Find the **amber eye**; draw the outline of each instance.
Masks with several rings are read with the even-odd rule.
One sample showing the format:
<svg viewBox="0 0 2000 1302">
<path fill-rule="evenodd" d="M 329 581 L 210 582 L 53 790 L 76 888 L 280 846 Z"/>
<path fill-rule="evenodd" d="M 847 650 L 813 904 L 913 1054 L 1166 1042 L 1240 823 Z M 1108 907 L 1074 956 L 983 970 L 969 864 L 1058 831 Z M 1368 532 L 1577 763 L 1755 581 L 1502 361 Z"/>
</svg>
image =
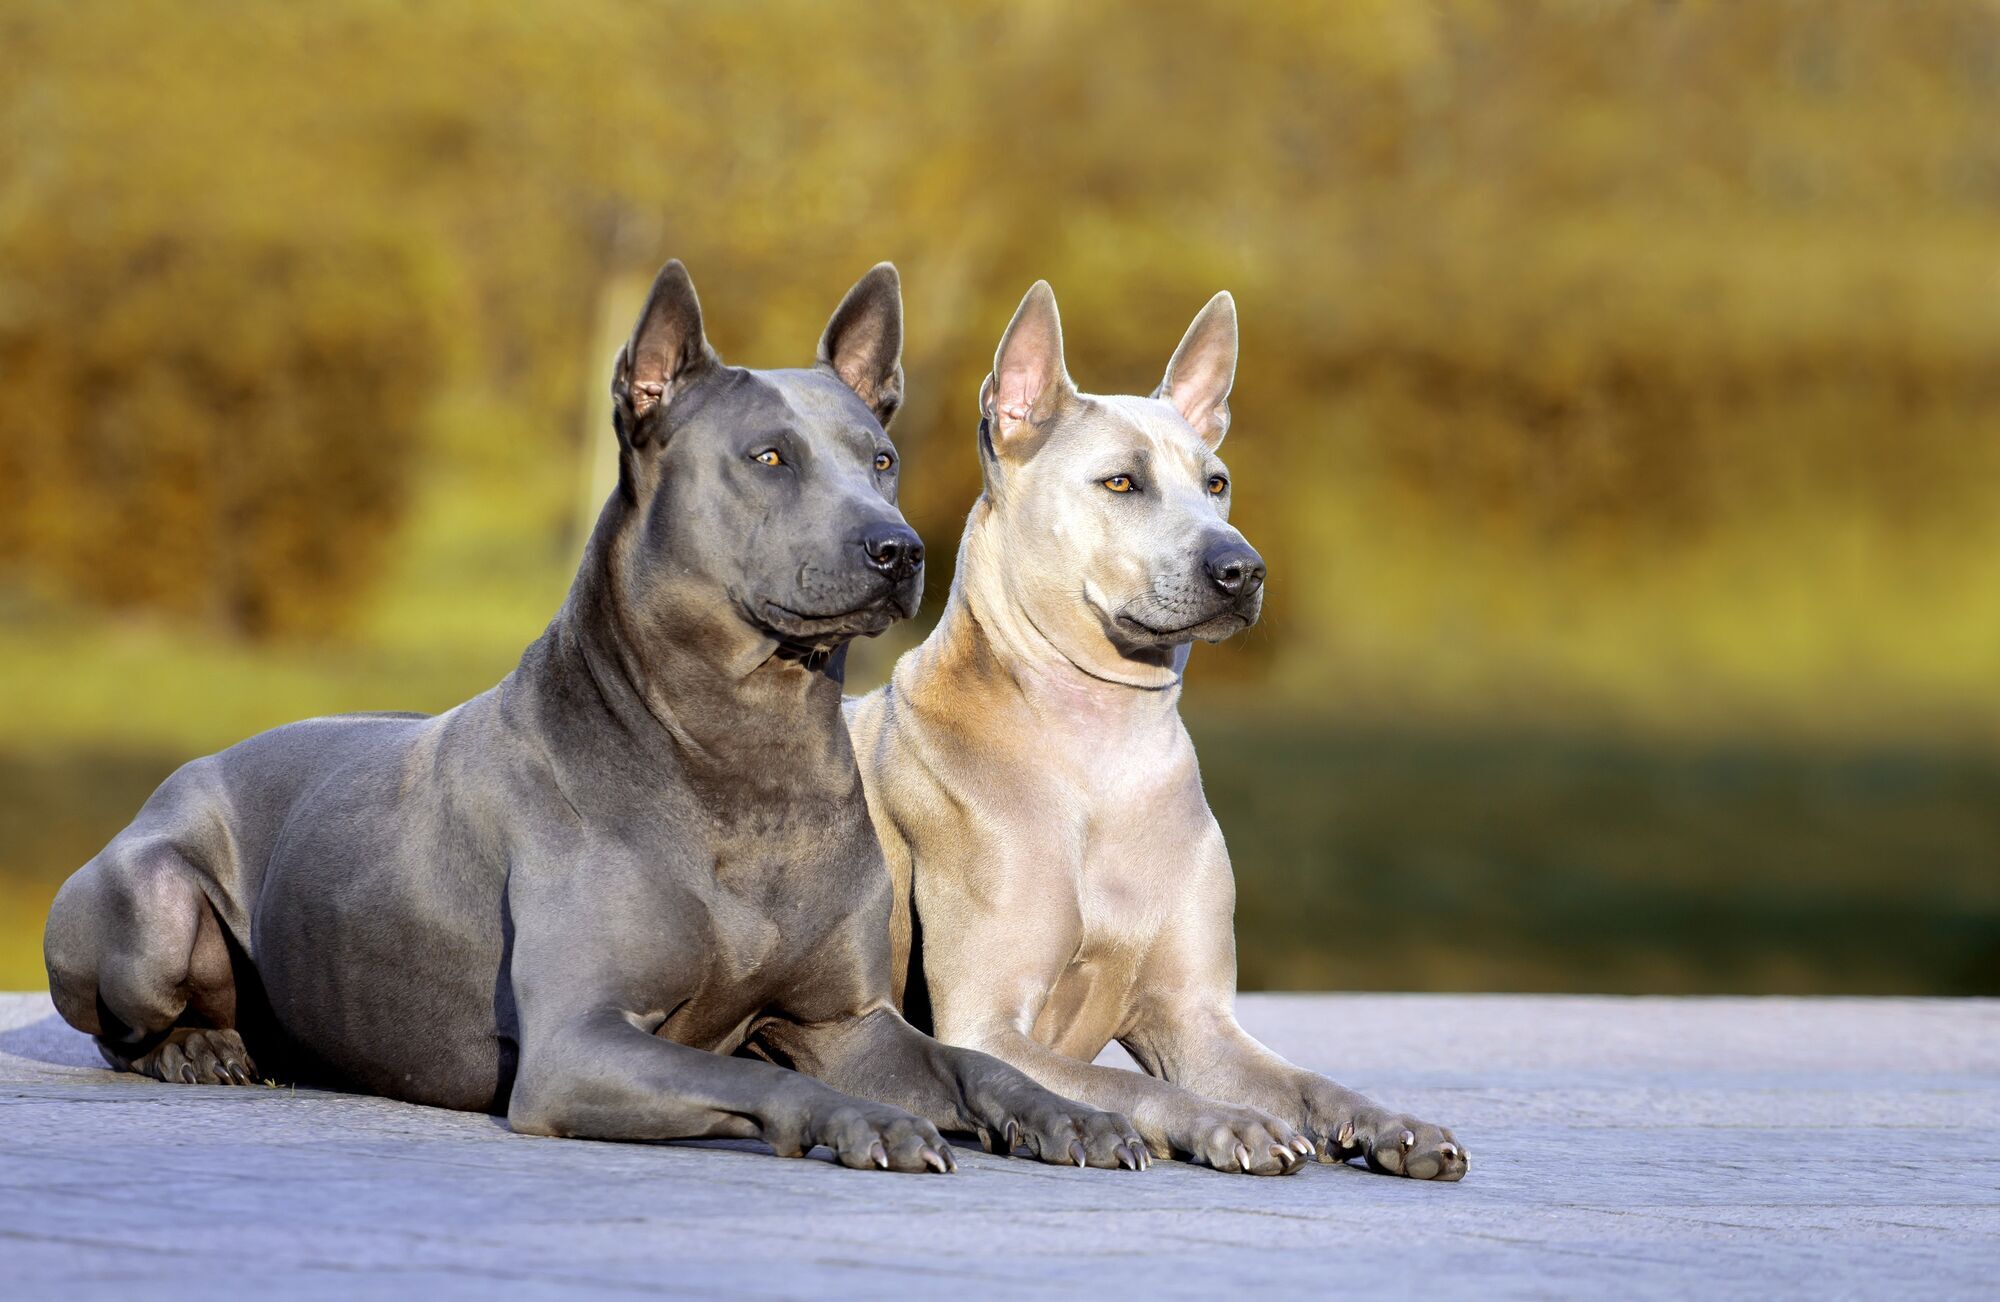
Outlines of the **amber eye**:
<svg viewBox="0 0 2000 1302">
<path fill-rule="evenodd" d="M 1226 477 L 1218 474 L 1210 477 L 1208 481 L 1207 488 L 1210 495 L 1221 495 L 1228 488 L 1228 481 Z"/>
<path fill-rule="evenodd" d="M 759 463 L 768 466 L 778 466 L 784 464 L 782 457 L 777 450 L 768 448 L 753 455 L 753 459 Z"/>
<path fill-rule="evenodd" d="M 874 458 L 874 468 L 879 472 L 885 472 L 893 466 L 894 458 L 890 453 L 881 452 Z"/>
<path fill-rule="evenodd" d="M 1119 474 L 1102 481 L 1103 486 L 1115 493 L 1128 493 L 1134 491 L 1136 485 L 1129 475 Z"/>
</svg>

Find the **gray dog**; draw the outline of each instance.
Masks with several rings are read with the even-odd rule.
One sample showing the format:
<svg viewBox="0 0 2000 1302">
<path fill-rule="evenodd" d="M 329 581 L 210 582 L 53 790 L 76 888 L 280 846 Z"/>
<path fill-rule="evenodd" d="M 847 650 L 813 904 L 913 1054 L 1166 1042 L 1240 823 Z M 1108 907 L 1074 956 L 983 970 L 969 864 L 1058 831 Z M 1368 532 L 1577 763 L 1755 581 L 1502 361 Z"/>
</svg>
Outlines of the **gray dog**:
<svg viewBox="0 0 2000 1302">
<path fill-rule="evenodd" d="M 886 932 L 891 890 L 839 709 L 843 644 L 913 613 L 921 593 L 921 546 L 896 509 L 897 457 L 883 431 L 900 401 L 902 309 L 895 269 L 881 264 L 852 289 L 828 323 L 814 368 L 760 372 L 724 365 L 707 344 L 693 286 L 677 261 L 661 272 L 613 379 L 621 471 L 563 609 L 500 686 L 442 715 L 353 715 L 288 725 L 181 768 L 124 831 L 61 889 L 47 925 L 46 956 L 55 1006 L 117 1066 L 168 1081 L 245 1084 L 266 1071 L 448 1108 L 499 1111 L 522 1133 L 622 1139 L 757 1137 L 787 1156 L 825 1145 L 847 1166 L 946 1171 L 956 1164 L 936 1127 L 971 1133 L 1004 1152 L 1021 1143 L 1048 1162 L 1140 1167 L 1144 1145 L 1121 1118 L 1063 1100 L 997 1060 L 922 1036 L 893 1009 Z"/>
<path fill-rule="evenodd" d="M 987 489 L 969 515 L 950 601 L 933 635 L 899 662 L 890 685 L 848 706 L 871 808 L 899 889 L 892 930 L 899 992 L 915 1015 L 924 1001 L 940 1038 L 990 1051 L 1068 1095 L 1129 1113 L 1155 1154 L 1185 1156 L 1224 1171 L 1286 1174 L 1312 1153 L 1417 1178 L 1458 1180 L 1468 1160 L 1450 1131 L 1397 1113 L 1278 1057 L 1235 1021 L 1234 880 L 1221 832 L 1204 799 L 1192 744 L 1176 709 L 1190 643 L 1226 639 L 1260 615 L 1264 562 L 1228 521 L 1230 476 L 1215 452 L 1225 433 L 1238 346 L 1234 301 L 1219 293 L 1193 321 L 1151 398 L 1080 394 L 1066 374 L 1057 304 L 1046 283 L 1036 284 L 1005 333 L 981 396 L 980 456 Z M 1115 1037 L 1149 1074 L 1096 1067 L 1090 1061 Z"/>
</svg>

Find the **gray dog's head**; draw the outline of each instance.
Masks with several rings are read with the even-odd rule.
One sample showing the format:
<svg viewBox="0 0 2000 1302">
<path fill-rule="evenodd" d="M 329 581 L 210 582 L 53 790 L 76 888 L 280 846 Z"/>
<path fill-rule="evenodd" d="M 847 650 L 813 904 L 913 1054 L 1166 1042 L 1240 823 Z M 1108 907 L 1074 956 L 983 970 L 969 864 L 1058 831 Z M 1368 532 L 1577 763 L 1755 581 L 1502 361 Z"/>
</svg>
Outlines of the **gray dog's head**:
<svg viewBox="0 0 2000 1302">
<path fill-rule="evenodd" d="M 1110 666 L 1109 676 L 1133 681 L 1116 667 L 1119 660 L 1155 667 L 1173 663 L 1175 651 L 1195 640 L 1218 641 L 1254 623 L 1260 613 L 1265 567 L 1261 557 L 1229 523 L 1229 473 L 1215 453 L 1230 423 L 1227 403 L 1237 358 L 1237 323 L 1232 297 L 1220 292 L 1196 315 L 1151 397 L 1087 395 L 1079 392 L 1066 373 L 1057 303 L 1047 282 L 1038 282 L 1027 294 L 1003 337 L 981 394 L 982 450 L 994 520 L 1006 536 L 1004 570 L 1012 599 L 1041 633 L 1079 666 Z"/>
<path fill-rule="evenodd" d="M 884 431 L 902 398 L 902 311 L 898 273 L 887 262 L 872 269 L 847 294 L 824 329 L 815 366 L 763 371 L 725 365 L 707 343 L 694 287 L 680 261 L 661 270 L 630 340 L 618 356 L 613 384 L 614 418 L 621 445 L 621 492 L 638 524 L 619 575 L 628 607 L 662 623 L 721 607 L 792 654 L 824 652 L 915 613 L 922 591 L 922 545 L 897 510 L 898 458 Z"/>
</svg>

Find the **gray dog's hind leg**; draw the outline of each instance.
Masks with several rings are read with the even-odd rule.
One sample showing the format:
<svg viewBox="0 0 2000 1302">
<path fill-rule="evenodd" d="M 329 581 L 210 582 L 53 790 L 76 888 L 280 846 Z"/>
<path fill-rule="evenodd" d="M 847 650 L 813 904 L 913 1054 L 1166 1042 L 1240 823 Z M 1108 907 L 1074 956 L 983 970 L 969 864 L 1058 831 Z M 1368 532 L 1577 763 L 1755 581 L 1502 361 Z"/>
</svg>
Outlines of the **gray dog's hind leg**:
<svg viewBox="0 0 2000 1302">
<path fill-rule="evenodd" d="M 44 944 L 53 1001 L 66 1022 L 94 1036 L 111 1065 L 165 1081 L 216 1084 L 249 1084 L 256 1070 L 235 1027 L 236 992 L 229 950 L 220 923 L 192 865 L 174 846 L 156 837 L 129 840 L 122 836 L 64 885 L 52 907 Z"/>
</svg>

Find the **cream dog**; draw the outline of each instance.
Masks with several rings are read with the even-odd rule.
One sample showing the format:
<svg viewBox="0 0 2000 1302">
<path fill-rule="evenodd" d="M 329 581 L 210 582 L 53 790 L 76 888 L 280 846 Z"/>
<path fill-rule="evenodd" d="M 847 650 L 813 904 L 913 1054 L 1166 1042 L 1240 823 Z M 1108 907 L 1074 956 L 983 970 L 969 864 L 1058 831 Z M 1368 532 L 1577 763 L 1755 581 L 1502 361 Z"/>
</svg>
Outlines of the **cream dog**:
<svg viewBox="0 0 2000 1302">
<path fill-rule="evenodd" d="M 1255 622 L 1261 605 L 1264 562 L 1227 521 L 1231 485 L 1216 451 L 1225 433 L 1238 344 L 1234 300 L 1220 293 L 1194 319 L 1153 397 L 1082 395 L 1066 374 L 1056 300 L 1045 281 L 1030 289 L 1003 337 L 982 392 L 979 444 L 986 489 L 969 516 L 948 605 L 933 636 L 899 661 L 889 685 L 846 706 L 871 813 L 895 882 L 892 934 L 898 1000 L 945 1041 L 996 1054 L 1060 1094 L 1126 1114 L 1156 1157 L 1180 1156 L 1226 1171 L 1286 1174 L 1314 1153 L 1327 1162 L 1362 1157 L 1375 1171 L 1456 1181 L 1468 1159 L 1449 1131 L 1387 1110 L 1330 1080 L 1292 1065 L 1248 1035 L 1235 1020 L 1234 882 L 1222 834 L 1204 799 L 1193 748 L 1176 707 L 1191 642 L 1220 640 Z M 1147 1074 L 1090 1065 L 1112 1038 L 1126 1047 Z"/>
</svg>

